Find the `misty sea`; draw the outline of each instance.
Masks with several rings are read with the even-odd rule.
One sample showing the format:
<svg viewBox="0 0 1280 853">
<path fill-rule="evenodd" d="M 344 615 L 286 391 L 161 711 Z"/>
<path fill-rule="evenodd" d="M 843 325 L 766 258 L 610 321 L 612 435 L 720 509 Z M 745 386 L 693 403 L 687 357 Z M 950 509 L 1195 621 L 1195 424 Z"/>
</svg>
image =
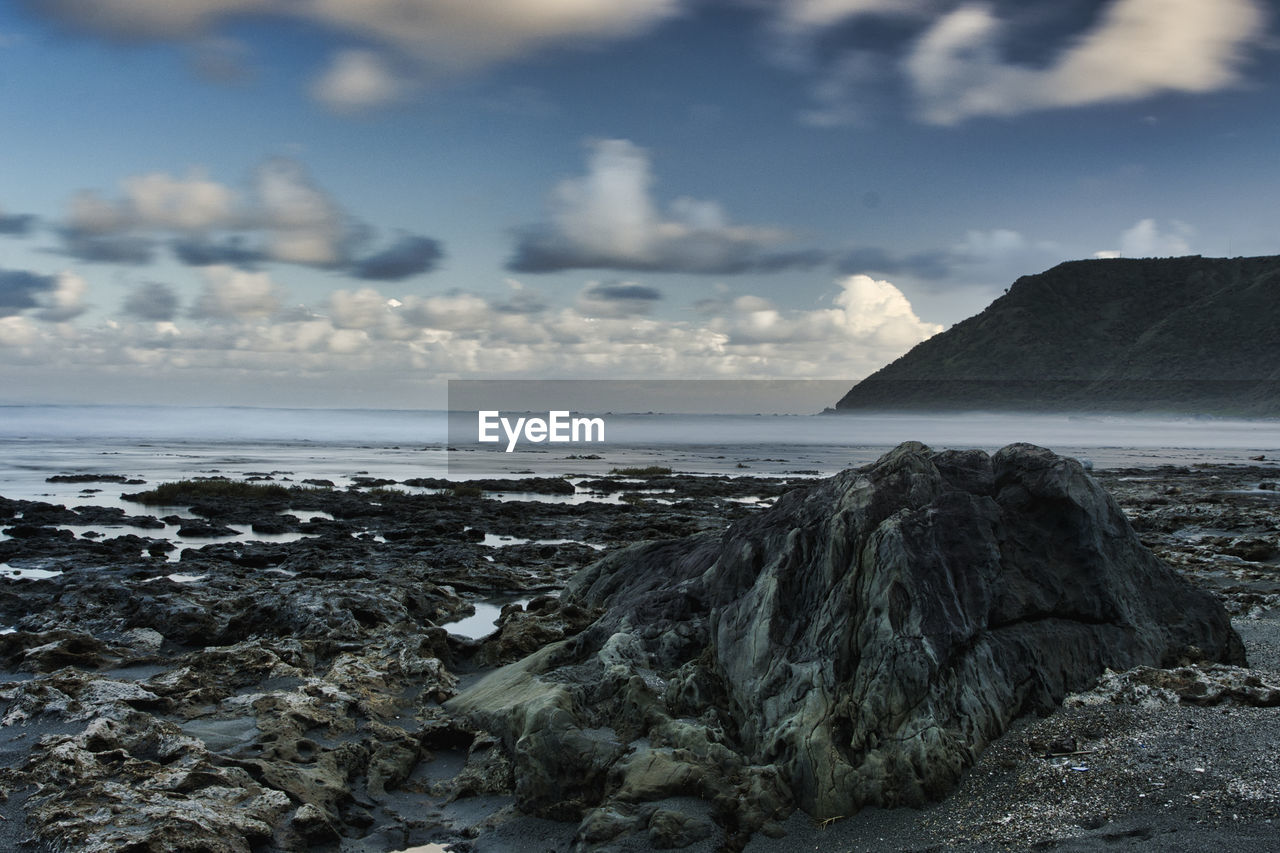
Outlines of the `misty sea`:
<svg viewBox="0 0 1280 853">
<path fill-rule="evenodd" d="M 974 447 L 991 450 L 1019 440 L 1039 444 L 1105 468 L 1206 463 L 1246 463 L 1257 456 L 1280 458 L 1280 421 L 1099 416 L 977 414 L 901 415 L 774 415 L 604 414 L 606 443 L 572 445 L 526 444 L 510 455 L 498 448 L 450 447 L 450 421 L 442 411 L 332 409 L 202 408 L 134 406 L 0 406 L 0 496 L 73 505 L 123 506 L 118 494 L 142 488 L 111 483 L 50 483 L 48 477 L 59 474 L 119 475 L 153 484 L 194 476 L 269 477 L 277 481 L 327 480 L 342 488 L 363 477 L 397 480 L 426 477 L 599 475 L 619 466 L 660 465 L 691 473 L 822 476 L 871 461 L 901 441 L 918 440 L 938 449 Z M 472 423 L 474 414 L 455 415 L 454 426 Z"/>
</svg>

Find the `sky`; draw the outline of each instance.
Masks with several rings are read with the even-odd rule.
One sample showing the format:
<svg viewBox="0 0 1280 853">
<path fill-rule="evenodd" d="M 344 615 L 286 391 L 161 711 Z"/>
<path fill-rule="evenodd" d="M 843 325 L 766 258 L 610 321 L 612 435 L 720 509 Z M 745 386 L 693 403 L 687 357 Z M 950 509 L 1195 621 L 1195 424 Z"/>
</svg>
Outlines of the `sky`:
<svg viewBox="0 0 1280 853">
<path fill-rule="evenodd" d="M 1019 277 L 1080 257 L 1280 255 L 1279 8 L 1261 0 L 183 0 L 14 0 L 0 8 L 0 403 L 140 403 L 430 408 L 447 379 L 858 379 L 989 304 Z"/>
</svg>

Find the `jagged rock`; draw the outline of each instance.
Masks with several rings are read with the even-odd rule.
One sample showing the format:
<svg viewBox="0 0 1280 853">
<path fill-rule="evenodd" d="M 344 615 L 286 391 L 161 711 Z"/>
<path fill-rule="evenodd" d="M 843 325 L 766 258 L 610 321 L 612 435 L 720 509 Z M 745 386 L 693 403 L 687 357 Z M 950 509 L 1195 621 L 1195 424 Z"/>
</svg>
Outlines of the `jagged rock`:
<svg viewBox="0 0 1280 853">
<path fill-rule="evenodd" d="M 56 629 L 44 632 L 32 632 L 20 631 L 0 636 L 0 659 L 6 667 L 31 672 L 49 672 L 62 667 L 103 668 L 119 663 L 126 653 L 82 631 Z"/>
<path fill-rule="evenodd" d="M 567 604 L 606 608 L 603 616 L 578 636 L 551 645 L 491 675 L 446 705 L 502 738 L 515 766 L 517 803 L 526 811 L 558 819 L 590 817 L 579 832 L 580 846 L 589 847 L 631 824 L 626 803 L 691 794 L 709 801 L 731 844 L 799 806 L 818 818 L 846 816 L 861 806 L 919 804 L 945 794 L 984 748 L 1020 714 L 1050 710 L 1069 692 L 1086 688 L 1107 668 L 1176 664 L 1181 658 L 1243 663 L 1243 648 L 1217 600 L 1187 584 L 1142 545 L 1116 504 L 1077 462 L 1029 445 L 1012 445 L 991 456 L 979 451 L 937 453 L 908 442 L 871 465 L 783 495 L 774 506 L 717 533 L 636 545 L 610 555 L 576 575 L 563 597 Z"/>
<path fill-rule="evenodd" d="M 578 633 L 594 621 L 600 612 L 571 603 L 565 603 L 552 596 L 539 596 L 528 603 L 526 609 L 515 603 L 504 607 L 499 620 L 497 633 L 484 641 L 478 659 L 488 665 L 499 665 L 513 662 L 553 642 Z"/>
<path fill-rule="evenodd" d="M 310 803 L 305 803 L 296 810 L 290 821 L 291 826 L 307 843 L 323 845 L 336 843 L 342 837 L 323 810 Z"/>
<path fill-rule="evenodd" d="M 1216 664 L 1206 664 L 1169 670 L 1140 666 L 1121 673 L 1107 671 L 1092 690 L 1068 697 L 1066 704 L 1080 706 L 1108 703 L 1147 706 L 1168 706 L 1182 704 L 1203 706 L 1236 705 L 1259 707 L 1280 707 L 1280 686 L 1265 682 L 1258 673 L 1239 667 Z"/>
<path fill-rule="evenodd" d="M 273 826 L 291 806 L 287 794 L 261 786 L 240 768 L 216 766 L 198 740 L 183 736 L 177 726 L 137 711 L 96 719 L 81 734 L 47 736 L 22 775 L 41 788 L 28 802 L 28 814 L 40 837 L 65 849 L 99 853 L 123 850 L 204 850 L 213 853 L 246 853 L 271 837 Z"/>
<path fill-rule="evenodd" d="M 670 809 L 657 809 L 648 822 L 648 834 L 651 845 L 657 849 L 683 848 L 712 836 L 716 829 L 709 820 Z"/>
</svg>

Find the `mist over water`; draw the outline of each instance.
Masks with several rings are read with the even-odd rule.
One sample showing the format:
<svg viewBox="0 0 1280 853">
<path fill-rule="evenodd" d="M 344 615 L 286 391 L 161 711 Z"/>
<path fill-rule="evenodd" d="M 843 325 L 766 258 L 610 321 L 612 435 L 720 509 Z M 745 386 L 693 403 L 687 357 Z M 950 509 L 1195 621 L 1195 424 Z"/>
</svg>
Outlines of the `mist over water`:
<svg viewBox="0 0 1280 853">
<path fill-rule="evenodd" d="M 352 409 L 305 409 L 281 408 L 125 406 L 0 406 L 0 439 L 63 439 L 67 438 L 149 440 L 172 442 L 195 441 L 309 442 L 325 444 L 398 443 L 439 444 L 445 440 L 446 424 L 443 411 Z"/>
<path fill-rule="evenodd" d="M 1150 418 L 1144 417 L 957 413 L 911 414 L 849 414 L 806 416 L 688 415 L 605 415 L 608 443 L 622 445 L 707 444 L 739 445 L 848 443 L 863 446 L 892 447 L 908 439 L 942 448 L 972 447 L 993 449 L 1015 442 L 1028 442 L 1050 447 L 1152 447 L 1224 449 L 1280 446 L 1280 422 Z"/>
<path fill-rule="evenodd" d="M 822 476 L 871 461 L 904 440 L 921 441 L 936 449 L 975 447 L 991 451 L 1018 440 L 1038 444 L 1066 455 L 1090 458 L 1099 468 L 1206 462 L 1249 462 L 1254 455 L 1280 460 L 1280 421 L 1102 416 L 979 414 L 716 415 L 603 413 L 606 441 L 601 444 L 521 444 L 514 453 L 504 453 L 501 446 L 476 444 L 477 413 L 395 410 L 208 408 L 111 406 L 0 406 L 0 495 L 74 505 L 89 503 L 138 510 L 118 496 L 163 482 L 197 476 L 241 477 L 267 474 L 284 483 L 322 478 L 343 489 L 363 476 L 402 480 L 421 477 L 599 476 L 616 467 L 660 465 L 680 472 L 772 476 Z M 145 480 L 147 485 L 47 483 L 48 476 L 62 473 L 116 474 Z"/>
</svg>

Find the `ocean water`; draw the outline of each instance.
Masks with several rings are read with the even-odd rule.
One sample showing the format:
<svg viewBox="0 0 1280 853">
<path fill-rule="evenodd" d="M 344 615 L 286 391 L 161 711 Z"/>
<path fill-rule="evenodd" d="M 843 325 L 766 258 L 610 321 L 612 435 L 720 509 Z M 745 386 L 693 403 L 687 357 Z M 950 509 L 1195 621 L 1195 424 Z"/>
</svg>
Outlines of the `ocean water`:
<svg viewBox="0 0 1280 853">
<path fill-rule="evenodd" d="M 922 441 L 936 449 L 975 447 L 990 450 L 1023 440 L 1091 461 L 1097 468 L 1207 463 L 1246 463 L 1256 455 L 1280 461 L 1280 420 L 1170 419 L 1108 416 L 910 415 L 814 415 L 804 416 L 607 414 L 605 444 L 521 444 L 516 453 L 504 453 L 499 445 L 462 445 L 449 433 L 449 419 L 440 411 L 90 406 L 0 406 L 0 495 L 72 505 L 120 506 L 133 513 L 141 508 L 119 498 L 121 493 L 146 488 L 112 483 L 49 483 L 46 478 L 58 474 L 112 474 L 145 480 L 148 485 L 195 476 L 268 476 L 277 481 L 328 480 L 343 488 L 362 476 L 401 480 L 419 477 L 530 476 L 599 476 L 616 467 L 663 465 L 679 472 L 759 475 L 822 476 L 871 461 L 905 439 Z M 546 496 L 546 500 L 573 501 L 575 496 Z"/>
</svg>

